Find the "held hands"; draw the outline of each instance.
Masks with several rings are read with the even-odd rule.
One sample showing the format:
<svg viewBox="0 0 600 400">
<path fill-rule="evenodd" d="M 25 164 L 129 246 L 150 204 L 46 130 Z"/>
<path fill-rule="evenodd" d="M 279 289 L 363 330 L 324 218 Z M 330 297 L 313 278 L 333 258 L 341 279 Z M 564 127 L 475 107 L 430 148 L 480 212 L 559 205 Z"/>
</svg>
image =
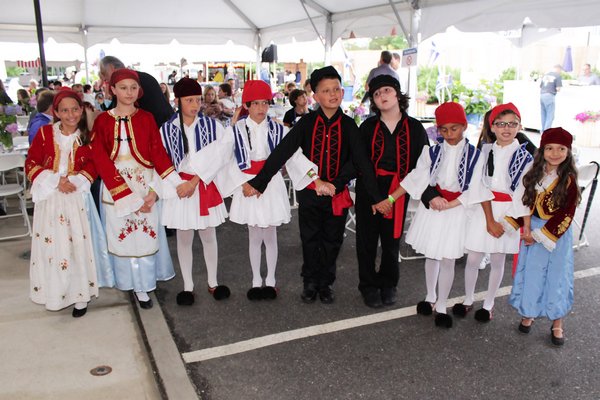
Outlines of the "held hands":
<svg viewBox="0 0 600 400">
<path fill-rule="evenodd" d="M 378 212 L 382 214 L 382 215 L 386 215 L 392 212 L 393 208 L 393 204 L 387 199 L 385 199 L 380 202 L 376 204 L 372 205 L 373 216 L 374 215 Z"/>
<path fill-rule="evenodd" d="M 495 238 L 500 238 L 504 233 L 504 227 L 498 222 L 494 220 L 493 220 L 486 222 L 487 232 Z"/>
<path fill-rule="evenodd" d="M 177 194 L 179 198 L 188 198 L 192 196 L 194 192 L 197 185 L 197 181 L 195 184 L 193 179 L 189 181 L 186 181 L 179 185 L 176 189 Z"/>
<path fill-rule="evenodd" d="M 448 201 L 442 197 L 441 196 L 437 196 L 431 200 L 429 204 L 431 209 L 439 211 L 442 211 L 448 208 Z"/>
<path fill-rule="evenodd" d="M 261 193 L 249 184 L 246 181 L 242 186 L 242 190 L 245 197 L 249 197 L 254 196 L 260 197 Z"/>
<path fill-rule="evenodd" d="M 320 179 L 318 179 L 314 181 L 316 189 L 316 192 L 318 196 L 329 196 L 333 197 L 335 194 L 335 187 L 332 183 L 328 182 L 325 182 Z"/>
<path fill-rule="evenodd" d="M 151 210 L 157 199 L 157 195 L 154 191 L 150 191 L 143 199 L 144 201 L 144 205 L 137 211 L 140 212 L 145 213 L 149 213 Z"/>
<path fill-rule="evenodd" d="M 75 192 L 78 188 L 72 183 L 69 180 L 66 176 L 61 176 L 58 184 L 57 187 L 60 192 L 67 194 Z"/>
<path fill-rule="evenodd" d="M 521 235 L 521 239 L 523 240 L 525 245 L 527 246 L 531 245 L 535 243 L 535 241 L 532 236 L 530 227 L 523 226 L 523 231 Z"/>
</svg>

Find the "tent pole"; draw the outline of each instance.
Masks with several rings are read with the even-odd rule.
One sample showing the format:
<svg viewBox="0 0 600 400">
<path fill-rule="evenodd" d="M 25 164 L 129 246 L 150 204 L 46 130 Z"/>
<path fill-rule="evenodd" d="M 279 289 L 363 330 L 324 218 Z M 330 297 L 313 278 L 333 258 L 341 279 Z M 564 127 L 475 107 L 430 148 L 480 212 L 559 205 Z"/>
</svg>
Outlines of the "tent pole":
<svg viewBox="0 0 600 400">
<path fill-rule="evenodd" d="M 327 17 L 326 29 L 325 46 L 325 65 L 330 65 L 331 63 L 332 42 L 333 38 L 333 30 L 332 17 L 330 13 Z"/>
<path fill-rule="evenodd" d="M 83 42 L 84 52 L 85 74 L 87 84 L 91 84 L 89 74 L 88 56 L 87 53 L 88 49 L 87 30 L 85 27 L 82 27 Z"/>
<path fill-rule="evenodd" d="M 256 78 L 254 79 L 261 79 L 261 64 L 262 58 L 261 60 L 262 48 L 261 37 L 260 32 L 256 32 L 256 66 L 255 70 Z"/>
<path fill-rule="evenodd" d="M 44 47 L 44 42 L 42 24 L 40 3 L 39 0 L 33 0 L 35 12 L 36 26 L 38 42 L 40 56 L 40 60 L 42 73 L 42 87 L 48 87 L 48 81 L 46 61 Z"/>
<path fill-rule="evenodd" d="M 418 7 L 418 2 L 412 2 L 411 13 L 411 31 L 409 37 L 408 36 L 410 48 L 417 48 L 419 39 L 418 34 L 420 27 L 420 15 L 421 11 Z M 416 113 L 417 76 L 417 67 L 412 65 L 409 69 L 409 73 L 406 93 L 407 93 L 410 98 L 409 103 L 409 109 Z"/>
</svg>

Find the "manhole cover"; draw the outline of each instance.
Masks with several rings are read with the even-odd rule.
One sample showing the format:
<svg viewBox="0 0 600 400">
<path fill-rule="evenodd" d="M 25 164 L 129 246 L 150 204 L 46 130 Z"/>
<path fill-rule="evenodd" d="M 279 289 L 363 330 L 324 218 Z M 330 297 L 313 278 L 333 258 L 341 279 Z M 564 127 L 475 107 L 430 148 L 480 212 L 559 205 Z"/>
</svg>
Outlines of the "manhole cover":
<svg viewBox="0 0 600 400">
<path fill-rule="evenodd" d="M 101 376 L 106 375 L 112 372 L 112 368 L 109 366 L 99 366 L 94 368 L 89 372 L 94 376 Z"/>
</svg>

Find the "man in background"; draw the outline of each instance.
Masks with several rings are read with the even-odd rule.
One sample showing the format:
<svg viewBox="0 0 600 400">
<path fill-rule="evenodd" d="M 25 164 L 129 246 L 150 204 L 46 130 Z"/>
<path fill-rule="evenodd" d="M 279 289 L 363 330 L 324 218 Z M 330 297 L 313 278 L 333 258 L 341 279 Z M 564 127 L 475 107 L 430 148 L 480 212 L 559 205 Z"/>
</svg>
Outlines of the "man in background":
<svg viewBox="0 0 600 400">
<path fill-rule="evenodd" d="M 552 126 L 555 112 L 555 99 L 556 95 L 562 86 L 562 80 L 560 74 L 563 68 L 558 64 L 553 67 L 553 70 L 547 73 L 541 78 L 540 89 L 541 122 L 541 132 L 543 132 Z"/>
</svg>

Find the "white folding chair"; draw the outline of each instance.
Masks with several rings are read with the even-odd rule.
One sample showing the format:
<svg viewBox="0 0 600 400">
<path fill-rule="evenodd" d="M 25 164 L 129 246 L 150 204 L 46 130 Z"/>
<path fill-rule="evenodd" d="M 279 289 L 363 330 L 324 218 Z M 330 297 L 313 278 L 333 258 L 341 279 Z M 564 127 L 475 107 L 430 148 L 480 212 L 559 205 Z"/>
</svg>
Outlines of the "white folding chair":
<svg viewBox="0 0 600 400">
<path fill-rule="evenodd" d="M 0 220 L 1 220 L 21 215 L 24 220 L 24 226 L 27 228 L 25 233 L 21 234 L 6 236 L 0 236 L 0 241 L 27 236 L 31 236 L 31 225 L 26 208 L 24 192 L 25 191 L 24 182 L 20 184 L 18 177 L 18 170 L 24 167 L 25 157 L 19 154 L 6 154 L 4 155 L 0 155 L 0 173 L 3 173 L 6 179 L 6 174 L 10 171 L 17 171 L 16 179 L 18 183 L 7 183 L 5 179 L 0 186 L 0 198 L 3 198 L 5 206 L 8 204 L 6 200 L 7 197 L 16 195 L 18 199 L 21 212 L 19 213 L 8 214 L 8 209 L 5 209 L 8 215 L 0 216 Z"/>
<path fill-rule="evenodd" d="M 411 198 L 408 203 L 404 225 L 404 231 L 402 234 L 403 242 L 407 231 L 411 223 L 418 208 L 420 200 L 418 200 Z M 404 260 L 410 260 L 421 259 L 425 257 L 417 253 L 414 255 L 403 255 L 400 248 L 398 260 L 400 262 Z"/>
<path fill-rule="evenodd" d="M 589 191 L 584 213 L 581 223 L 576 219 L 574 218 L 573 222 L 579 229 L 579 234 L 575 241 L 573 248 L 577 250 L 582 247 L 590 245 L 587 237 L 584 232 L 587 220 L 597 185 L 598 179 L 598 175 L 600 171 L 600 166 L 597 161 L 593 161 L 588 164 L 582 166 L 578 168 L 578 184 L 581 190 L 582 196 L 585 191 Z M 577 210 L 582 208 L 581 203 Z"/>
<path fill-rule="evenodd" d="M 354 207 L 351 207 L 348 211 L 348 216 L 345 227 L 346 229 L 347 230 L 351 232 L 356 233 L 356 216 L 354 211 Z M 349 193 L 353 203 L 355 203 L 356 194 L 353 187 L 349 187 Z"/>
</svg>

